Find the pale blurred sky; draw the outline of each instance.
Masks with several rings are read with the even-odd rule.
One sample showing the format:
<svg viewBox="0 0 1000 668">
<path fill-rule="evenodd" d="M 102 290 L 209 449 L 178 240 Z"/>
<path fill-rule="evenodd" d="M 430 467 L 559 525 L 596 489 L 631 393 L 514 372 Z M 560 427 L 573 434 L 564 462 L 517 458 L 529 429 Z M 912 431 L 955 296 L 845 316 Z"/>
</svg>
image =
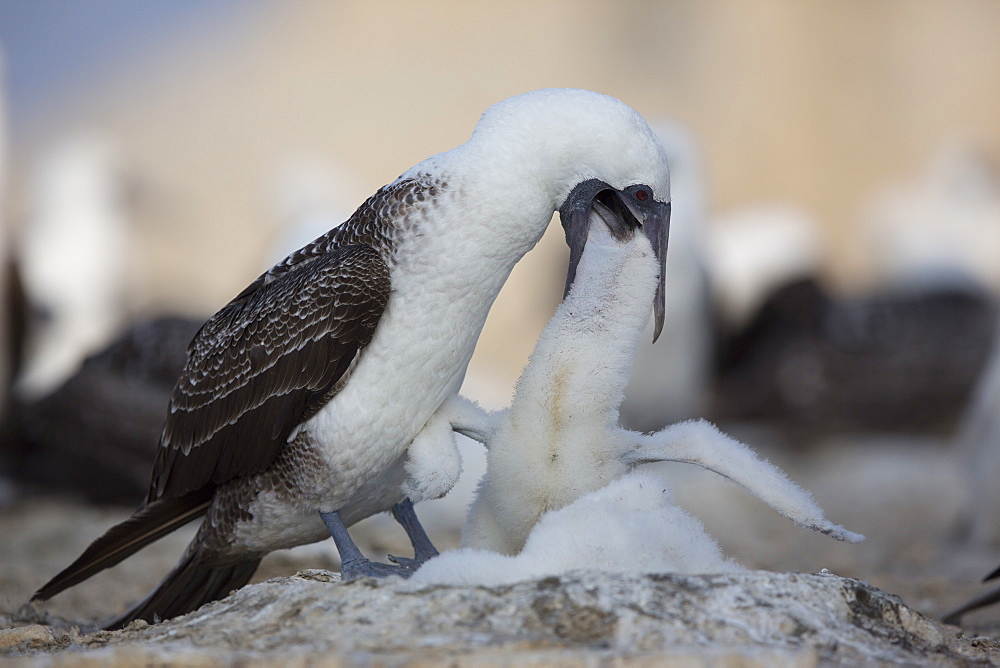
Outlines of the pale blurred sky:
<svg viewBox="0 0 1000 668">
<path fill-rule="evenodd" d="M 3 51 L 12 134 L 16 137 L 24 119 L 49 101 L 54 92 L 66 86 L 99 81 L 121 63 L 123 58 L 146 58 L 157 51 L 156 46 L 167 43 L 179 32 L 216 26 L 259 0 L 4 0 L 0 4 L 0 47 Z"/>
</svg>

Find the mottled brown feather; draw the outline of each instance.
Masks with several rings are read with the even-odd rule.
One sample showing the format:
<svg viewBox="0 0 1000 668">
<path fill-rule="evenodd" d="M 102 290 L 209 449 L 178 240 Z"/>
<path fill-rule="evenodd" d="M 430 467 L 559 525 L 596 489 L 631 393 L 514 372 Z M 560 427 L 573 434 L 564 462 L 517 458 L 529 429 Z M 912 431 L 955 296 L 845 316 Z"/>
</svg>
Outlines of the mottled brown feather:
<svg viewBox="0 0 1000 668">
<path fill-rule="evenodd" d="M 348 221 L 295 252 L 260 276 L 204 325 L 188 348 L 188 361 L 173 392 L 145 503 L 218 485 L 234 478 L 263 471 L 273 462 L 293 429 L 327 403 L 342 386 L 352 365 L 370 340 L 389 298 L 389 275 L 397 235 L 411 228 L 411 213 L 437 197 L 447 183 L 416 177 L 385 186 L 361 205 Z"/>
<path fill-rule="evenodd" d="M 411 212 L 437 196 L 446 184 L 435 179 L 405 179 L 384 187 L 360 206 L 350 219 L 265 272 L 203 326 L 188 348 L 188 361 L 172 395 L 146 502 L 216 485 L 238 476 L 261 472 L 274 460 L 291 431 L 331 399 L 342 385 L 357 356 L 369 342 L 389 296 L 389 271 L 397 235 L 411 227 Z"/>
<path fill-rule="evenodd" d="M 243 475 L 260 472 L 272 462 L 294 428 L 318 397 L 325 397 L 371 338 L 389 297 L 389 268 L 379 251 L 368 245 L 348 245 L 328 252 L 281 274 L 224 308 L 206 323 L 190 347 L 188 361 L 172 394 L 146 503 L 165 496 L 177 496 Z"/>
<path fill-rule="evenodd" d="M 33 594 L 32 600 L 45 600 L 105 569 L 115 565 L 145 546 L 188 522 L 198 518 L 205 513 L 209 505 L 211 495 L 196 493 L 187 496 L 160 500 L 146 505 L 127 520 L 111 528 L 91 544 L 81 556 Z"/>
</svg>

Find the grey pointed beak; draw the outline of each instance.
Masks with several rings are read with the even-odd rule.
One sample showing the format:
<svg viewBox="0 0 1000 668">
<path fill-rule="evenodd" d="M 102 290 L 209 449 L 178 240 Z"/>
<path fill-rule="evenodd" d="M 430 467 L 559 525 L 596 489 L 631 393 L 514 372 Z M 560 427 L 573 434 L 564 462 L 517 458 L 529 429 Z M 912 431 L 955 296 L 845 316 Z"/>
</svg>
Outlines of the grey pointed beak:
<svg viewBox="0 0 1000 668">
<path fill-rule="evenodd" d="M 575 279 L 577 268 L 587 241 L 591 213 L 596 211 L 608 226 L 613 234 L 623 238 L 637 226 L 649 240 L 660 267 L 659 283 L 654 298 L 654 344 L 663 330 L 665 313 L 665 270 L 670 218 L 670 204 L 650 200 L 642 203 L 630 202 L 628 197 L 604 182 L 596 179 L 590 179 L 575 187 L 559 211 L 570 252 L 570 256 L 564 293 L 565 299 Z"/>
<path fill-rule="evenodd" d="M 577 268 L 587 241 L 589 226 L 589 219 L 593 203 L 599 193 L 610 188 L 605 182 L 595 179 L 590 179 L 579 184 L 575 187 L 559 210 L 561 224 L 563 226 L 570 252 L 569 263 L 563 297 L 565 299 L 575 279 Z"/>
<path fill-rule="evenodd" d="M 665 291 L 666 265 L 670 220 L 671 204 L 656 202 L 641 223 L 641 230 L 649 240 L 659 265 L 659 279 L 654 299 L 654 323 L 653 344 L 657 341 L 663 329 L 665 317 Z"/>
</svg>

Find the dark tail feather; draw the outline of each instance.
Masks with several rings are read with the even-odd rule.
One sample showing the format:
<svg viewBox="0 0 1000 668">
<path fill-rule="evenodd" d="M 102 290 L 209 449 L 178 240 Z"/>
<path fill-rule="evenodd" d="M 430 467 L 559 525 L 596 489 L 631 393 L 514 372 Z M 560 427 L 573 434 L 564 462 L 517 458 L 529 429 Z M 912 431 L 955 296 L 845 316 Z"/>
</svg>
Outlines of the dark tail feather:
<svg viewBox="0 0 1000 668">
<path fill-rule="evenodd" d="M 32 601 L 45 600 L 107 568 L 117 564 L 143 547 L 205 513 L 212 495 L 199 491 L 182 497 L 158 499 L 141 508 L 127 520 L 111 528 L 91 544 L 80 557 L 32 595 Z"/>
<path fill-rule="evenodd" d="M 972 611 L 995 603 L 1000 602 L 1000 587 L 982 595 L 949 612 L 942 617 L 941 621 L 950 624 L 956 624 L 960 623 L 962 616 L 967 613 Z"/>
<path fill-rule="evenodd" d="M 207 603 L 224 597 L 231 591 L 245 585 L 253 575 L 263 556 L 253 556 L 245 561 L 223 566 L 211 565 L 201 562 L 199 552 L 189 548 L 188 552 L 153 592 L 122 615 L 104 626 L 107 631 L 119 629 L 136 619 L 143 619 L 150 623 L 174 617 L 194 610 Z"/>
</svg>

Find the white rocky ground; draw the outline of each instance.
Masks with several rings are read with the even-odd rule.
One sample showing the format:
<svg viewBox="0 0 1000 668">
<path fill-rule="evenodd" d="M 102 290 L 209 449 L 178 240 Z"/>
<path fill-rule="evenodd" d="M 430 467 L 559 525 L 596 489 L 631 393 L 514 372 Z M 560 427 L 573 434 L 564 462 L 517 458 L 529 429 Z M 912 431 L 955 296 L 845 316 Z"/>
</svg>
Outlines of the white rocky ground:
<svg viewBox="0 0 1000 668">
<path fill-rule="evenodd" d="M 910 439 L 844 439 L 810 451 L 769 450 L 759 446 L 773 438 L 738 433 L 812 492 L 830 519 L 867 535 L 865 544 L 842 544 L 797 528 L 734 486 L 694 467 L 660 465 L 682 506 L 701 519 L 726 552 L 748 567 L 781 573 L 816 573 L 825 568 L 840 576 L 784 575 L 759 571 L 721 576 L 572 576 L 493 588 L 421 587 L 407 582 L 342 585 L 325 572 L 293 576 L 300 569 L 336 569 L 337 562 L 330 542 L 270 555 L 255 579 L 285 578 L 246 588 L 230 598 L 173 622 L 114 634 L 79 635 L 68 625 L 109 615 L 146 592 L 163 575 L 181 551 L 191 532 L 181 531 L 108 572 L 65 593 L 43 607 L 48 617 L 20 607 L 33 590 L 78 554 L 95 535 L 127 513 L 49 501 L 17 501 L 0 511 L 0 627 L 22 627 L 19 631 L 0 632 L 0 650 L 19 657 L 17 665 L 134 665 L 138 663 L 334 665 L 377 662 L 395 665 L 453 659 L 482 665 L 560 662 L 569 665 L 601 665 L 621 656 L 668 664 L 697 658 L 705 665 L 805 665 L 880 661 L 956 665 L 978 662 L 1000 664 L 1000 607 L 970 614 L 962 631 L 928 621 L 964 599 L 986 589 L 977 581 L 1000 562 L 1000 550 L 963 547 L 956 536 L 965 491 L 954 456 L 943 443 Z M 405 553 L 402 531 L 376 518 L 366 551 Z M 439 526 L 431 532 L 442 549 L 455 546 L 458 539 Z M 53 623 L 52 628 L 27 626 L 41 621 Z"/>
<path fill-rule="evenodd" d="M 500 587 L 457 587 L 417 585 L 396 579 L 342 584 L 333 573 L 313 570 L 251 586 L 191 614 L 153 626 L 140 622 L 119 633 L 101 633 L 81 637 L 71 632 L 47 638 L 43 627 L 29 627 L 36 647 L 69 647 L 62 653 L 34 654 L 37 664 L 54 666 L 218 663 L 248 665 L 282 663 L 299 665 L 394 664 L 443 662 L 592 665 L 612 659 L 680 660 L 698 657 L 721 664 L 813 666 L 817 661 L 859 664 L 886 662 L 956 665 L 989 661 L 995 643 L 969 641 L 952 628 L 937 626 L 893 597 L 862 583 L 832 575 L 777 574 L 763 571 L 705 576 L 574 574 Z"/>
</svg>

